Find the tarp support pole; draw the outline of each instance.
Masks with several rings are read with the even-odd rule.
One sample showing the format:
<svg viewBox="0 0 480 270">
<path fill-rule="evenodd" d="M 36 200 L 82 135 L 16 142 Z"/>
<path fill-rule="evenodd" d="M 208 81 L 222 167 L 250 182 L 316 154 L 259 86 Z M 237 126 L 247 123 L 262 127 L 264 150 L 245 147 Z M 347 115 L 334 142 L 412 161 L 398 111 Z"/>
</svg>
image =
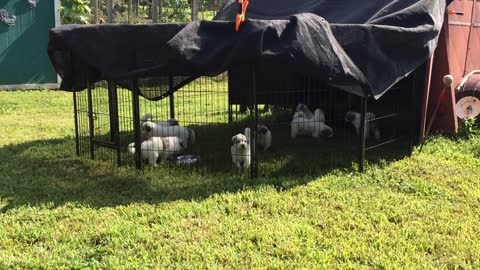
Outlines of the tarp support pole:
<svg viewBox="0 0 480 270">
<path fill-rule="evenodd" d="M 169 92 L 170 92 L 169 96 L 170 114 L 170 118 L 173 119 L 175 118 L 175 111 L 174 96 L 173 77 L 171 74 L 169 77 Z"/>
<path fill-rule="evenodd" d="M 111 141 L 116 145 L 117 163 L 119 167 L 121 164 L 121 154 L 119 134 L 119 124 L 118 105 L 117 88 L 115 80 L 108 80 L 108 91 L 109 107 L 110 125 Z"/>
<path fill-rule="evenodd" d="M 228 122 L 230 125 L 233 121 L 233 109 L 231 93 L 231 79 L 230 72 L 228 72 L 227 74 L 228 82 L 227 80 L 228 87 L 227 85 L 228 93 Z"/>
<path fill-rule="evenodd" d="M 250 111 L 251 121 L 250 130 L 250 156 L 251 160 L 250 169 L 250 175 L 252 179 L 258 178 L 258 160 L 256 150 L 257 150 L 256 139 L 257 135 L 258 117 L 258 105 L 256 99 L 256 69 L 254 64 L 252 70 L 252 100 L 253 110 Z"/>
<path fill-rule="evenodd" d="M 76 91 L 73 91 L 73 97 L 74 115 L 75 134 L 76 151 L 76 155 L 79 156 L 80 156 L 79 134 L 78 119 L 78 113 L 77 96 Z"/>
<path fill-rule="evenodd" d="M 418 126 L 416 125 L 420 124 L 417 120 L 415 116 L 416 114 L 417 116 L 419 112 L 418 112 L 416 107 L 415 106 L 415 94 L 418 88 L 417 71 L 418 70 L 415 70 L 412 75 L 412 83 L 409 95 L 410 103 L 411 108 L 408 113 L 408 117 L 410 118 L 410 123 L 415 123 L 414 126 L 409 128 L 409 134 L 408 155 L 411 156 L 413 152 L 414 140 L 414 129 L 416 130 Z"/>
<path fill-rule="evenodd" d="M 366 133 L 366 129 L 367 121 L 366 117 L 367 109 L 367 102 L 368 98 L 367 96 L 363 96 L 362 98 L 361 96 L 361 117 L 360 138 L 359 159 L 359 170 L 360 172 L 364 172 L 365 163 Z"/>
<path fill-rule="evenodd" d="M 87 90 L 88 108 L 89 128 L 89 134 L 90 152 L 90 156 L 93 161 L 95 156 L 94 153 L 94 120 L 92 94 L 92 86 L 89 80 L 87 78 L 87 83 L 88 87 Z"/>
<path fill-rule="evenodd" d="M 135 161 L 136 169 L 140 170 L 142 167 L 141 144 L 140 123 L 139 98 L 139 91 L 138 82 L 136 79 L 132 80 L 132 90 L 133 88 L 132 95 L 132 100 L 133 128 L 134 132 L 135 152 L 135 157 L 134 155 Z"/>
</svg>

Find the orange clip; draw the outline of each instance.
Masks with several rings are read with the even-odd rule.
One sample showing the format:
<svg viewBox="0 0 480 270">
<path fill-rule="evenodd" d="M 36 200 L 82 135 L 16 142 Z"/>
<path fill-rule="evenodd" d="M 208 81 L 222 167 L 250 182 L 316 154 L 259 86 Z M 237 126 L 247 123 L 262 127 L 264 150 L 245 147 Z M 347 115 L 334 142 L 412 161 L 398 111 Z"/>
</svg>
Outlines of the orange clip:
<svg viewBox="0 0 480 270">
<path fill-rule="evenodd" d="M 450 15 L 464 15 L 464 12 L 453 10 L 448 10 L 447 14 L 448 13 Z"/>
<path fill-rule="evenodd" d="M 247 0 L 238 0 L 238 2 L 241 6 L 241 13 L 237 14 L 236 21 L 236 26 L 235 28 L 237 32 L 238 32 L 240 28 L 240 24 L 244 21 L 245 21 L 245 15 L 247 7 L 249 3 L 249 1 Z"/>
</svg>

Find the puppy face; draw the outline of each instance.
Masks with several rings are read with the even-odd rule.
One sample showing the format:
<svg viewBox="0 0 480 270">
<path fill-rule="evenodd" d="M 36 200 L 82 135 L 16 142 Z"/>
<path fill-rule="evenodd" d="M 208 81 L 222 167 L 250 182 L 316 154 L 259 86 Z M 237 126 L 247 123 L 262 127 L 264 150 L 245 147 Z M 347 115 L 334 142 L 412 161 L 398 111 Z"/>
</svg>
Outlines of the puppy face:
<svg viewBox="0 0 480 270">
<path fill-rule="evenodd" d="M 304 111 L 308 110 L 308 109 L 307 105 L 301 103 L 297 105 L 296 109 L 297 113 L 299 111 Z"/>
<path fill-rule="evenodd" d="M 333 130 L 331 128 L 327 128 L 323 130 L 322 130 L 321 134 L 326 137 L 329 138 L 333 137 Z"/>
<path fill-rule="evenodd" d="M 146 123 L 142 124 L 142 128 L 141 126 L 142 131 L 146 133 L 150 133 L 153 129 L 154 128 L 153 125 L 155 125 L 151 122 L 144 122 Z"/>
<path fill-rule="evenodd" d="M 146 122 L 142 124 L 141 128 L 141 132 L 142 138 L 146 139 L 151 137 L 153 136 L 152 132 L 153 134 L 154 125 L 156 125 L 152 122 Z"/>
<path fill-rule="evenodd" d="M 182 150 L 186 148 L 185 147 L 183 141 L 184 140 L 180 140 L 179 143 L 180 147 Z"/>
<path fill-rule="evenodd" d="M 248 141 L 246 136 L 242 134 L 238 134 L 232 137 L 232 145 L 238 147 L 245 149 L 246 149 L 248 145 Z"/>
<path fill-rule="evenodd" d="M 265 135 L 268 131 L 268 128 L 264 125 L 259 125 L 257 129 L 258 133 L 261 134 Z"/>
<path fill-rule="evenodd" d="M 302 111 L 296 111 L 293 117 L 293 119 L 300 118 L 305 118 L 305 113 Z"/>
<path fill-rule="evenodd" d="M 345 120 L 347 122 L 352 122 L 357 116 L 355 112 L 350 111 L 346 113 Z"/>
</svg>

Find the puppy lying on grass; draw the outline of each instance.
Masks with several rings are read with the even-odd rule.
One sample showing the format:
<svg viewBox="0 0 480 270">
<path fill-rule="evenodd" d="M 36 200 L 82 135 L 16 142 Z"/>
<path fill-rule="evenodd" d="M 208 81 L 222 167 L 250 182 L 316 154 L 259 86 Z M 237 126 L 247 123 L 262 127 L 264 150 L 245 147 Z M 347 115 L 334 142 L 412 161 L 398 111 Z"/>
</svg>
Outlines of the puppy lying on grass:
<svg viewBox="0 0 480 270">
<path fill-rule="evenodd" d="M 295 113 L 291 122 L 291 136 L 293 140 L 299 135 L 305 135 L 310 136 L 313 138 L 319 138 L 321 134 L 326 137 L 333 137 L 333 129 L 325 124 L 325 117 L 324 112 L 320 109 L 316 109 L 312 117 L 310 118 L 307 117 L 308 113 L 305 114 L 304 110 L 297 110 Z"/>
<path fill-rule="evenodd" d="M 165 161 L 175 154 L 181 153 L 184 149 L 184 145 L 183 142 L 180 138 L 171 136 L 173 137 L 152 137 L 146 140 L 141 143 L 141 155 L 143 160 L 148 161 L 149 164 L 153 166 L 158 166 L 157 162 L 159 157 L 161 162 Z M 128 151 L 131 156 L 134 156 L 136 151 L 134 141 L 128 145 Z"/>
</svg>

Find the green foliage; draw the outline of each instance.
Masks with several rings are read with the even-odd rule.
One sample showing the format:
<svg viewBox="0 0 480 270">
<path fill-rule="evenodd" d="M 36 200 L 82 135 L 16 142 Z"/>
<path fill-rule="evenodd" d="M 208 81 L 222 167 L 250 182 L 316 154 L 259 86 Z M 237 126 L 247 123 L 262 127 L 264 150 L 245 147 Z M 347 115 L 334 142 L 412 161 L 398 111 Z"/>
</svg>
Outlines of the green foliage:
<svg viewBox="0 0 480 270">
<path fill-rule="evenodd" d="M 480 134 L 480 125 L 477 119 L 475 118 L 471 119 L 466 119 L 460 122 L 459 133 L 460 136 L 469 137 L 475 136 L 479 136 Z"/>
<path fill-rule="evenodd" d="M 71 93 L 50 91 L 0 92 L 0 105 L 14 108 L 0 113 L 0 269 L 480 269 L 480 157 L 479 153 L 480 137 L 452 139 L 437 136 L 431 137 L 421 153 L 415 151 L 413 156 L 399 161 L 369 165 L 364 175 L 348 169 L 331 170 L 317 176 L 268 178 L 253 181 L 221 173 L 217 175 L 204 174 L 162 166 L 138 172 L 133 167 L 118 167 L 98 160 L 94 161 L 75 157 L 74 130 Z"/>
<path fill-rule="evenodd" d="M 89 6 L 89 0 L 61 0 L 60 14 L 61 16 L 62 24 L 88 24 L 91 12 L 91 8 Z"/>
<path fill-rule="evenodd" d="M 190 2 L 187 0 L 165 0 L 164 3 L 164 7 L 163 16 L 162 20 L 166 22 L 185 22 L 190 21 L 191 17 L 191 13 Z"/>
</svg>

